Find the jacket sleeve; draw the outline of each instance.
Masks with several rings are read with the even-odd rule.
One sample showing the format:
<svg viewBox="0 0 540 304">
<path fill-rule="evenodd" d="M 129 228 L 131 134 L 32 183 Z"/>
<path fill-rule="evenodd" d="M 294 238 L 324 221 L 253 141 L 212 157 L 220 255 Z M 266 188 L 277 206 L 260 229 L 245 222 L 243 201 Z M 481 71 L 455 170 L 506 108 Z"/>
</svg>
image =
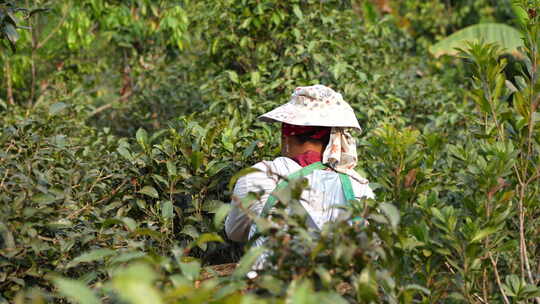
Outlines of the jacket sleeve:
<svg viewBox="0 0 540 304">
<path fill-rule="evenodd" d="M 353 190 L 356 198 L 359 199 L 364 198 L 375 199 L 375 195 L 373 191 L 370 187 L 367 180 L 366 181 L 365 183 L 361 183 L 357 181 L 353 181 Z"/>
<path fill-rule="evenodd" d="M 260 172 L 255 172 L 239 178 L 234 188 L 231 204 L 232 208 L 225 222 L 225 231 L 229 239 L 239 242 L 247 242 L 252 223 L 252 220 L 244 210 L 254 215 L 260 215 L 268 196 L 275 187 L 276 183 L 272 178 L 268 176 L 264 166 L 257 165 L 253 167 L 262 171 Z M 247 196 L 251 192 L 258 193 L 259 198 L 247 203 L 243 206 L 241 200 Z"/>
</svg>

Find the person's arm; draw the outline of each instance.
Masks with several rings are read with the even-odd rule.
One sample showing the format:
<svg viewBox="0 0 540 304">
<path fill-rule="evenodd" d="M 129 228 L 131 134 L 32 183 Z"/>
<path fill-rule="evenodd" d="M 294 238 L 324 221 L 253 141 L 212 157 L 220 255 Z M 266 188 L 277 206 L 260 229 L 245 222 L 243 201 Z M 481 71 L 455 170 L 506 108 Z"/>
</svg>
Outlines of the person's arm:
<svg viewBox="0 0 540 304">
<path fill-rule="evenodd" d="M 225 224 L 225 230 L 229 239 L 239 242 L 243 242 L 247 241 L 250 228 L 252 221 L 246 213 L 242 209 L 240 200 L 248 195 L 249 191 L 247 175 L 237 180 L 233 193 L 233 198 L 231 202 L 232 209 L 226 219 Z M 261 212 L 257 209 L 262 209 L 256 201 L 246 208 L 251 212 L 252 212 L 258 215 Z"/>
<path fill-rule="evenodd" d="M 361 183 L 357 181 L 352 182 L 354 194 L 356 199 L 363 199 L 367 198 L 371 199 L 375 199 L 375 195 L 372 189 L 370 188 L 367 180 L 365 180 L 365 183 Z"/>
<path fill-rule="evenodd" d="M 246 212 L 259 216 L 270 193 L 276 187 L 276 181 L 267 175 L 267 168 L 260 163 L 253 167 L 262 171 L 260 172 L 255 172 L 239 178 L 234 188 L 231 204 L 232 208 L 225 222 L 225 231 L 229 239 L 239 242 L 244 242 L 248 240 L 248 236 L 252 223 L 251 219 Z M 259 193 L 264 192 L 257 201 L 255 200 L 243 208 L 240 200 L 246 197 L 251 192 Z"/>
</svg>

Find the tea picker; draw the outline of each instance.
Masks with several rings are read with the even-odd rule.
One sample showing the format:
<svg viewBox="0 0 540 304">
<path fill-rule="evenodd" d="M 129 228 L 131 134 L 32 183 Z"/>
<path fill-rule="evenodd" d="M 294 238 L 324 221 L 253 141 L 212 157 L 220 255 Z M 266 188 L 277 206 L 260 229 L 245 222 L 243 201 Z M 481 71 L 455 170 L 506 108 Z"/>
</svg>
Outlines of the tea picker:
<svg viewBox="0 0 540 304">
<path fill-rule="evenodd" d="M 343 100 L 342 95 L 323 85 L 296 88 L 289 102 L 259 117 L 264 122 L 281 122 L 281 156 L 271 161 L 261 161 L 253 166 L 259 172 L 250 173 L 238 179 L 234 188 L 232 208 L 225 222 L 225 232 L 232 241 L 245 242 L 253 238 L 257 227 L 239 205 L 239 201 L 251 192 L 264 193 L 248 207 L 248 212 L 263 217 L 268 216 L 277 200 L 272 194 L 274 190 L 285 187 L 290 180 L 303 177 L 309 181 L 309 187 L 302 192 L 300 202 L 307 215 L 307 225 L 311 228 L 320 230 L 326 222 L 339 220 L 344 210 L 335 206 L 347 204 L 350 200 L 365 198 L 374 198 L 374 194 L 368 185 L 368 181 L 354 170 L 357 164 L 356 142 L 350 131 L 361 131 L 360 126 L 352 108 Z M 263 254 L 255 265 L 255 269 L 263 267 L 265 258 Z M 260 246 L 265 242 L 263 237 L 254 241 L 255 246 Z M 247 275 L 255 278 L 254 272 Z"/>
</svg>

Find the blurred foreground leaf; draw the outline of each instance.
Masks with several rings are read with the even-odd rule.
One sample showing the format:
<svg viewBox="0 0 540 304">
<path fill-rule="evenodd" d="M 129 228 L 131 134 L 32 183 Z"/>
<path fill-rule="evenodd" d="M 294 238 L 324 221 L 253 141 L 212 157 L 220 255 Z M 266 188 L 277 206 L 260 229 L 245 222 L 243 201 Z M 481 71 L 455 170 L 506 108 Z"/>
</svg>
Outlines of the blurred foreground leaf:
<svg viewBox="0 0 540 304">
<path fill-rule="evenodd" d="M 57 277 L 52 279 L 53 282 L 59 290 L 60 294 L 64 296 L 74 303 L 87 304 L 97 304 L 101 303 L 101 302 L 90 288 L 89 289 L 86 285 L 79 281 L 60 277 Z"/>
</svg>

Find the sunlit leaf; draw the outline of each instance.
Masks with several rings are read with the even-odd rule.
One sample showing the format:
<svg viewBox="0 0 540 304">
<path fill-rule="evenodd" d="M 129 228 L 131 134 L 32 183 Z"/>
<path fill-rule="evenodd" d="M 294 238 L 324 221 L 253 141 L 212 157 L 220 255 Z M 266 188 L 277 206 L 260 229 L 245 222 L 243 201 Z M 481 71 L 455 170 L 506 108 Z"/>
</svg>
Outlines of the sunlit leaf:
<svg viewBox="0 0 540 304">
<path fill-rule="evenodd" d="M 476 42 L 495 43 L 499 45 L 507 51 L 513 54 L 521 56 L 517 49 L 523 46 L 523 42 L 521 39 L 521 33 L 514 28 L 505 24 L 489 23 L 483 23 L 470 26 L 458 31 L 435 44 L 430 47 L 429 50 L 434 56 L 438 57 L 444 55 L 456 55 L 460 52 L 455 48 L 465 49 L 468 47 L 468 43 Z"/>
<path fill-rule="evenodd" d="M 206 247 L 206 243 L 213 242 L 224 242 L 224 240 L 218 234 L 214 233 L 205 233 L 201 235 L 200 235 L 198 239 L 196 240 L 194 244 L 197 246 L 201 247 L 204 250 Z"/>
<path fill-rule="evenodd" d="M 194 226 L 190 225 L 185 225 L 180 233 L 183 234 L 190 236 L 192 239 L 196 239 L 198 238 L 200 234 L 198 230 Z"/>
<path fill-rule="evenodd" d="M 145 304 L 161 304 L 163 301 L 158 290 L 153 286 L 153 281 L 157 279 L 157 275 L 152 268 L 145 264 L 134 264 L 122 269 L 115 274 L 112 281 L 114 289 L 117 291 L 119 296 L 130 303 Z"/>
<path fill-rule="evenodd" d="M 301 20 L 303 19 L 303 14 L 299 6 L 295 4 L 294 6 L 293 4 L 293 11 L 297 18 Z"/>
<path fill-rule="evenodd" d="M 118 153 L 127 160 L 129 161 L 133 161 L 133 157 L 128 149 L 124 147 L 119 147 L 117 150 Z"/>
<path fill-rule="evenodd" d="M 195 170 L 195 172 L 200 169 L 203 163 L 204 156 L 202 152 L 200 151 L 196 151 L 191 154 L 191 165 L 194 172 Z"/>
<path fill-rule="evenodd" d="M 396 229 L 399 224 L 400 220 L 400 214 L 398 209 L 393 205 L 389 203 L 381 203 L 378 208 L 380 209 L 383 214 L 387 217 L 392 227 Z"/>
<path fill-rule="evenodd" d="M 81 255 L 75 258 L 71 261 L 68 263 L 67 268 L 70 268 L 76 266 L 81 263 L 85 263 L 97 261 L 100 261 L 107 257 L 114 255 L 116 252 L 113 250 L 105 248 L 100 248 L 102 249 L 97 249 L 84 253 Z"/>
<path fill-rule="evenodd" d="M 130 252 L 119 254 L 120 255 L 114 257 L 110 259 L 110 264 L 123 263 L 135 260 L 146 256 L 146 253 L 138 251 L 136 252 Z"/>
<path fill-rule="evenodd" d="M 157 191 L 154 187 L 150 186 L 145 186 L 138 192 L 144 194 L 153 198 L 159 198 L 159 195 Z"/>
<path fill-rule="evenodd" d="M 377 294 L 378 286 L 375 275 L 374 271 L 369 267 L 365 267 L 360 274 L 360 275 L 356 281 L 357 287 L 356 285 L 357 297 L 358 302 L 366 302 L 375 301 L 377 298 Z"/>
<path fill-rule="evenodd" d="M 173 218 L 174 214 L 173 205 L 171 201 L 166 201 L 162 202 L 161 210 L 161 214 L 164 219 L 169 219 Z"/>
<path fill-rule="evenodd" d="M 32 197 L 32 201 L 36 202 L 36 203 L 45 205 L 53 203 L 56 199 L 54 195 L 41 193 Z"/>
<path fill-rule="evenodd" d="M 148 147 L 149 143 L 148 134 L 145 129 L 141 128 L 136 133 L 136 137 L 137 141 L 142 148 L 144 148 Z"/>
<path fill-rule="evenodd" d="M 59 102 L 55 103 L 49 107 L 49 114 L 51 115 L 55 115 L 59 113 L 68 107 L 68 105 L 62 102 Z"/>
<path fill-rule="evenodd" d="M 226 216 L 228 215 L 231 209 L 232 208 L 230 204 L 222 204 L 215 213 L 213 222 L 214 226 L 216 229 L 220 229 Z"/>
<path fill-rule="evenodd" d="M 472 243 L 480 241 L 492 234 L 496 232 L 498 229 L 498 227 L 487 227 L 476 232 L 470 242 Z"/>
<path fill-rule="evenodd" d="M 201 268 L 200 262 L 196 261 L 192 262 L 186 263 L 180 263 L 180 267 L 184 276 L 187 278 L 192 281 L 196 279 L 199 275 Z"/>
<path fill-rule="evenodd" d="M 228 75 L 230 80 L 235 83 L 239 83 L 239 81 L 238 74 L 236 72 L 232 71 L 226 71 L 226 72 Z"/>
<path fill-rule="evenodd" d="M 252 266 L 259 257 L 264 251 L 264 247 L 253 247 L 249 249 L 249 250 L 242 258 L 240 261 L 233 274 L 233 278 L 239 279 L 244 278 L 249 271 L 250 271 Z"/>
<path fill-rule="evenodd" d="M 175 164 L 171 161 L 167 161 L 166 164 L 168 175 L 171 177 L 175 177 L 177 174 L 177 170 Z"/>
<path fill-rule="evenodd" d="M 15 51 L 15 44 L 18 40 L 19 39 L 19 35 L 14 25 L 10 23 L 5 23 L 3 24 L 2 25 L 4 34 L 8 39 L 12 47 L 13 51 Z"/>
</svg>

